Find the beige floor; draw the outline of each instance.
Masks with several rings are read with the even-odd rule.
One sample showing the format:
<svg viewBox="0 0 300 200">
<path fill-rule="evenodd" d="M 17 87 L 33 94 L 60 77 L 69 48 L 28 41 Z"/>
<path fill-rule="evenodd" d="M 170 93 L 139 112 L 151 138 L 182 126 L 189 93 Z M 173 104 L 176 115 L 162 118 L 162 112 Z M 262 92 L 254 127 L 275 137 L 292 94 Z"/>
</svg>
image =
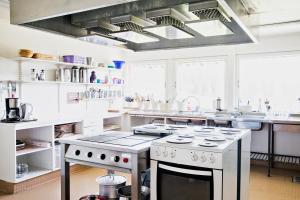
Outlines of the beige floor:
<svg viewBox="0 0 300 200">
<path fill-rule="evenodd" d="M 271 178 L 266 177 L 266 168 L 258 167 L 252 167 L 251 174 L 251 179 L 250 200 L 300 200 L 300 184 L 296 184 L 291 182 L 291 176 L 295 172 L 288 171 L 276 170 Z M 98 189 L 95 180 L 96 177 L 103 174 L 105 172 L 100 169 L 89 169 L 71 177 L 71 188 L 72 200 L 78 200 L 82 196 L 86 194 L 96 193 Z M 0 195 L 0 200 L 60 200 L 60 180 L 56 180 L 51 182 L 44 185 L 38 187 L 33 190 L 26 192 L 21 193 L 14 195 Z"/>
</svg>

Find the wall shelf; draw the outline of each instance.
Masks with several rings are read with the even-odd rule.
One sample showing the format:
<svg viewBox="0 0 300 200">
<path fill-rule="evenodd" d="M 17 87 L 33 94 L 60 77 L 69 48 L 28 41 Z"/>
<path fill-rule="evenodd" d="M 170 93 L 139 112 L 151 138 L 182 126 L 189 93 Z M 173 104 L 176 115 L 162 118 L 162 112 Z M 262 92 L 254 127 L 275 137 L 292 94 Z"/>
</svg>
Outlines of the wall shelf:
<svg viewBox="0 0 300 200">
<path fill-rule="evenodd" d="M 53 84 L 70 85 L 77 85 L 94 86 L 102 86 L 107 87 L 122 86 L 122 84 L 109 84 L 93 83 L 77 83 L 67 82 L 51 81 L 32 81 L 28 80 L 14 81 L 12 79 L 12 82 L 16 82 L 32 84 Z"/>
<path fill-rule="evenodd" d="M 121 126 L 116 124 L 106 124 L 105 126 L 104 124 L 103 130 L 106 131 L 116 130 L 121 129 Z"/>
<path fill-rule="evenodd" d="M 53 170 L 46 169 L 38 167 L 33 166 L 29 166 L 29 168 L 28 175 L 27 173 L 24 177 L 18 178 L 16 178 L 16 183 L 17 183 L 31 179 L 39 176 L 47 174 L 53 171 Z"/>
<path fill-rule="evenodd" d="M 52 60 L 36 59 L 32 58 L 18 57 L 14 59 L 15 61 L 26 62 L 39 62 L 51 64 L 56 65 L 68 67 L 72 67 L 74 66 L 88 68 L 93 69 L 97 68 L 101 68 L 102 67 L 98 67 L 84 64 L 70 63 L 58 61 Z"/>
<path fill-rule="evenodd" d="M 52 147 L 41 147 L 30 145 L 26 145 L 26 147 L 24 149 L 16 151 L 16 156 L 20 156 L 30 154 L 39 152 L 47 150 L 52 150 Z"/>
</svg>

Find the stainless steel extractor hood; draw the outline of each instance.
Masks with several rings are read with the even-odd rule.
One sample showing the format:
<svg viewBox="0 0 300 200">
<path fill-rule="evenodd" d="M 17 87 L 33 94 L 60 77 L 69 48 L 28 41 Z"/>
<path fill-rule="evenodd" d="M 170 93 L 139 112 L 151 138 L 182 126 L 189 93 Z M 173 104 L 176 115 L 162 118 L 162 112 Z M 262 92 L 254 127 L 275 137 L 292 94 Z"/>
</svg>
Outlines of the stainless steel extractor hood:
<svg viewBox="0 0 300 200">
<path fill-rule="evenodd" d="M 252 43 L 257 41 L 249 28 L 250 23 L 247 19 L 247 11 L 239 0 L 91 0 L 87 1 L 77 0 L 25 0 L 11 0 L 11 23 L 21 25 L 70 36 L 94 43 L 113 45 L 117 44 L 135 51 L 178 48 L 220 45 Z"/>
</svg>

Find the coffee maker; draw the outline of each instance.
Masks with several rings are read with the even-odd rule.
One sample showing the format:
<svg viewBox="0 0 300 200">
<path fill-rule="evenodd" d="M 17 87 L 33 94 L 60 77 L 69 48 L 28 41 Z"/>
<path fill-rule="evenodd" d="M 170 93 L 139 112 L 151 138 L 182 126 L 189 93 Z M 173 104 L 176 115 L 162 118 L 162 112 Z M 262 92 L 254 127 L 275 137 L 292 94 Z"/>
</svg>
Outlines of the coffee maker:
<svg viewBox="0 0 300 200">
<path fill-rule="evenodd" d="M 20 114 L 20 110 L 19 99 L 17 98 L 7 98 L 5 99 L 6 115 L 6 119 L 3 120 L 3 122 L 11 123 L 18 122 L 21 120 Z"/>
</svg>

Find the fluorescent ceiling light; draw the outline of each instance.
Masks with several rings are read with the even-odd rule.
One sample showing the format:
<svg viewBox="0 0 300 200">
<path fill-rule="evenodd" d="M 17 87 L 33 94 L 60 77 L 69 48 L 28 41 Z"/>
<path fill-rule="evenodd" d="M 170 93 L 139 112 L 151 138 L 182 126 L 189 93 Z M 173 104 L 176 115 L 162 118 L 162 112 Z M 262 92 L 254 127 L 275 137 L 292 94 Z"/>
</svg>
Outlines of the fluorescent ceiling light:
<svg viewBox="0 0 300 200">
<path fill-rule="evenodd" d="M 90 36 L 80 37 L 79 40 L 80 40 L 89 42 L 102 45 L 111 46 L 117 46 L 127 44 L 124 42 L 120 41 L 97 35 L 88 35 Z"/>
<path fill-rule="evenodd" d="M 200 21 L 188 23 L 186 23 L 187 26 L 201 34 L 206 37 L 212 36 L 229 35 L 234 33 L 226 27 L 223 23 L 218 20 L 213 20 L 211 21 Z"/>
<path fill-rule="evenodd" d="M 139 33 L 132 31 L 123 31 L 125 32 L 120 32 L 109 34 L 112 36 L 124 39 L 125 40 L 130 41 L 136 43 L 143 43 L 154 42 L 159 41 L 159 39 L 149 36 Z"/>
<path fill-rule="evenodd" d="M 168 25 L 166 26 L 162 26 L 154 27 L 144 28 L 144 30 L 150 32 L 154 34 L 171 40 L 176 39 L 192 38 L 193 36 L 173 26 Z"/>
</svg>

